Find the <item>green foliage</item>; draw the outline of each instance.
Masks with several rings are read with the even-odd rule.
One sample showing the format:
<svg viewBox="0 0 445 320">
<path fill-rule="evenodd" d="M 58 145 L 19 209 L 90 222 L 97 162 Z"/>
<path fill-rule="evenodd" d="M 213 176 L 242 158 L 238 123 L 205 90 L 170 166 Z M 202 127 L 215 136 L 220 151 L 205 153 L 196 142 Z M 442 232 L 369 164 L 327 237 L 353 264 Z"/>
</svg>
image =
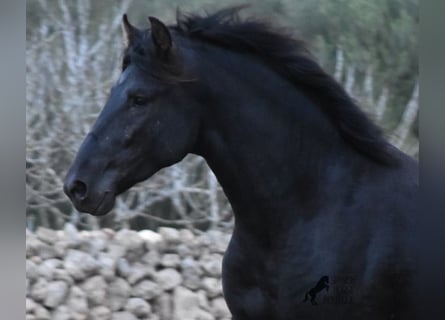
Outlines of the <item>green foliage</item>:
<svg viewBox="0 0 445 320">
<path fill-rule="evenodd" d="M 315 48 L 322 60 L 322 64 L 332 71 L 337 45 L 343 49 L 347 63 L 352 63 L 364 72 L 368 66 L 372 67 L 378 90 L 383 84 L 389 86 L 393 95 L 390 105 L 402 105 L 408 101 L 418 72 L 417 61 L 418 39 L 418 0 L 334 0 L 307 0 L 291 1 L 283 1 L 287 9 L 282 12 L 295 27 Z"/>
</svg>

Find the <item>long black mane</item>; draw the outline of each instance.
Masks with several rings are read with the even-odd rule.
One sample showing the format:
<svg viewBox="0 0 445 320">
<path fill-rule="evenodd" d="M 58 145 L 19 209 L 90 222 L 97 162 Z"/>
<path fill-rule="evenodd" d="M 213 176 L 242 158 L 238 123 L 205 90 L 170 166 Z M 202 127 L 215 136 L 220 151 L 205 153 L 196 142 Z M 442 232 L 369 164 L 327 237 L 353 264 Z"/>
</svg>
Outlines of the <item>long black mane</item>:
<svg viewBox="0 0 445 320">
<path fill-rule="evenodd" d="M 238 52 L 250 54 L 256 57 L 307 94 L 328 116 L 343 138 L 359 152 L 384 165 L 396 165 L 398 161 L 391 146 L 385 139 L 380 128 L 371 121 L 335 79 L 325 72 L 315 61 L 307 49 L 303 41 L 295 38 L 288 32 L 273 26 L 265 21 L 252 18 L 242 19 L 239 14 L 241 7 L 232 7 L 210 14 L 200 15 L 178 13 L 177 18 L 177 25 L 171 27 L 184 36 Z"/>
</svg>

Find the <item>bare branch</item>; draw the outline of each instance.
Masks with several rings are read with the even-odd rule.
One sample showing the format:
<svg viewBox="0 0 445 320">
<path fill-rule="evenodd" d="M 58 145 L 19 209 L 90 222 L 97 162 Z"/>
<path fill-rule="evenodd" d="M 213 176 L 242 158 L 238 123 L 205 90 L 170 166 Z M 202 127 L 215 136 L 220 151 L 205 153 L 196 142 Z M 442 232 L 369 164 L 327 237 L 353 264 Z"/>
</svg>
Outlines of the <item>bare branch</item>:
<svg viewBox="0 0 445 320">
<path fill-rule="evenodd" d="M 340 46 L 337 46 L 336 53 L 336 61 L 334 77 L 336 80 L 340 82 L 342 78 L 343 74 L 344 62 L 344 56 L 343 51 Z"/>
<path fill-rule="evenodd" d="M 405 110 L 399 123 L 397 127 L 394 131 L 391 140 L 394 145 L 400 148 L 403 146 L 414 123 L 418 113 L 419 105 L 418 101 L 419 91 L 419 85 L 417 81 L 414 87 L 412 95 L 409 101 L 406 106 Z"/>
</svg>

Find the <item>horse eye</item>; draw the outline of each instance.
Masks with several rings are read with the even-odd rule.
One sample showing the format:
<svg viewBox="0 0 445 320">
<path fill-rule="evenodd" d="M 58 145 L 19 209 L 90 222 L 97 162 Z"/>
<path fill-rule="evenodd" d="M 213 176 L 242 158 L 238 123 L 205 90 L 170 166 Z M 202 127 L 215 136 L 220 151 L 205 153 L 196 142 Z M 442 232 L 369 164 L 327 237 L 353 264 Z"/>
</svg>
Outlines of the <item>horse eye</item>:
<svg viewBox="0 0 445 320">
<path fill-rule="evenodd" d="M 133 98 L 133 101 L 134 105 L 141 106 L 145 105 L 149 102 L 149 98 L 142 96 L 137 96 Z"/>
<path fill-rule="evenodd" d="M 123 71 L 127 68 L 130 63 L 130 59 L 127 57 L 126 56 L 123 60 L 122 65 L 122 71 Z"/>
</svg>

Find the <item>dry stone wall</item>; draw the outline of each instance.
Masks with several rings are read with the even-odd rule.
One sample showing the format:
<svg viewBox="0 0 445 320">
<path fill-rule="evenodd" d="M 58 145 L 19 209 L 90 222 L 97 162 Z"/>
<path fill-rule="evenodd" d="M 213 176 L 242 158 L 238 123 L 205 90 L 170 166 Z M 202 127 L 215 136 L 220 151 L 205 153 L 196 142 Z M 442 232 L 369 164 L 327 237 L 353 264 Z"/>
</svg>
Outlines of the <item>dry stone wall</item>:
<svg viewBox="0 0 445 320">
<path fill-rule="evenodd" d="M 78 231 L 69 223 L 64 230 L 58 231 L 42 228 L 33 233 L 27 230 L 26 239 L 26 320 L 134 320 L 138 319 L 165 320 L 227 320 L 231 318 L 222 294 L 221 279 L 221 267 L 222 257 L 231 236 L 218 231 L 211 231 L 197 235 L 186 229 L 159 228 L 157 232 L 145 230 L 139 232 L 131 230 L 114 231 L 106 229 L 94 231 Z"/>
</svg>

